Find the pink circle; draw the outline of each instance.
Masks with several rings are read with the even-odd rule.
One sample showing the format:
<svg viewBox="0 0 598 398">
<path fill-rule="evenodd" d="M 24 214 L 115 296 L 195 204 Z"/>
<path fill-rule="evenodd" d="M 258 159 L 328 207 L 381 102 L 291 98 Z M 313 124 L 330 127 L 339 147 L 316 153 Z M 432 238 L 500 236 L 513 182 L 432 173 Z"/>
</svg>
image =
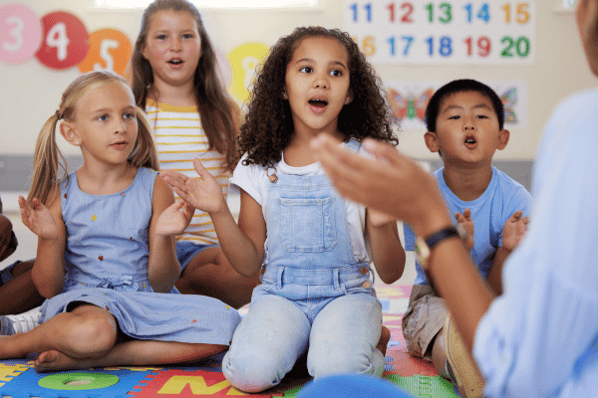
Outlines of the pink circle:
<svg viewBox="0 0 598 398">
<path fill-rule="evenodd" d="M 42 25 L 40 20 L 32 10 L 24 5 L 23 4 L 7 4 L 0 7 L 0 61 L 13 64 L 20 63 L 31 58 L 40 46 L 42 34 Z"/>
</svg>

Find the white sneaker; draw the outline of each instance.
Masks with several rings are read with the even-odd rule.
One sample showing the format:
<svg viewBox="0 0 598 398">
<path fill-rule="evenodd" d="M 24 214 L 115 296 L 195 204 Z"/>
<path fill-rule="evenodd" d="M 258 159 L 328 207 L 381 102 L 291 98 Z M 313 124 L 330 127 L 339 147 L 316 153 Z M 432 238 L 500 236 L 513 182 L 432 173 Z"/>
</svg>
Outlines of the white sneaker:
<svg viewBox="0 0 598 398">
<path fill-rule="evenodd" d="M 10 335 L 27 332 L 38 326 L 41 315 L 40 306 L 23 313 L 15 315 L 0 316 L 0 335 Z"/>
</svg>

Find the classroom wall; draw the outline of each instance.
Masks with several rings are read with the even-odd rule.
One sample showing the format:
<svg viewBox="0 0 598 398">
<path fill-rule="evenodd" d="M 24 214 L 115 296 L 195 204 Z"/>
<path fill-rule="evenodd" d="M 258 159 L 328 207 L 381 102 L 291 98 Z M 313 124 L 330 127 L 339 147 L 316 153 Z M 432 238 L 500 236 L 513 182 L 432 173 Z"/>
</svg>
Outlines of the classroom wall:
<svg viewBox="0 0 598 398">
<path fill-rule="evenodd" d="M 578 38 L 573 13 L 559 12 L 558 7 L 562 0 L 536 0 L 536 20 L 535 59 L 532 65 L 506 66 L 482 66 L 462 65 L 450 66 L 418 65 L 406 66 L 374 65 L 382 79 L 407 81 L 430 80 L 445 82 L 452 79 L 466 77 L 482 80 L 523 80 L 527 87 L 527 123 L 525 128 L 511 128 L 511 140 L 506 150 L 497 153 L 496 159 L 529 161 L 533 160 L 542 129 L 555 105 L 566 96 L 578 90 L 593 87 L 596 83 L 586 64 Z M 80 73 L 77 67 L 60 71 L 48 69 L 34 57 L 21 64 L 15 65 L 0 62 L 0 120 L 2 124 L 0 135 L 0 174 L 10 166 L 12 155 L 32 156 L 39 130 L 47 118 L 56 110 L 62 91 Z M 295 26 L 318 25 L 343 28 L 343 11 L 346 5 L 344 0 L 319 0 L 319 7 L 312 9 L 286 10 L 207 10 L 203 12 L 206 25 L 217 48 L 225 54 L 244 42 L 256 41 L 271 45 L 282 35 L 289 34 Z M 99 10 L 90 8 L 89 1 L 75 0 L 22 0 L 17 2 L 27 5 L 40 17 L 51 11 L 66 10 L 78 16 L 85 23 L 88 33 L 107 26 L 125 32 L 132 44 L 137 35 L 142 10 Z M 400 150 L 420 159 L 437 159 L 437 155 L 429 153 L 423 142 L 424 129 L 408 129 L 400 132 Z M 74 156 L 79 155 L 77 149 L 61 144 L 65 153 Z M 0 0 L 0 6 L 10 3 L 15 0 Z M 508 0 L 492 0 L 491 3 L 501 4 Z"/>
</svg>

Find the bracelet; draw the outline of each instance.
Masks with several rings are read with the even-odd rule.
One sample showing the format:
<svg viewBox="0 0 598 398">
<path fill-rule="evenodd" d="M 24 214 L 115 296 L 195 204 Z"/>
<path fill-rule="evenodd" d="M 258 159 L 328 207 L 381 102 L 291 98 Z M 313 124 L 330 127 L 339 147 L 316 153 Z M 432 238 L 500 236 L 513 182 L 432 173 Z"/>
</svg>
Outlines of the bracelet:
<svg viewBox="0 0 598 398">
<path fill-rule="evenodd" d="M 432 249 L 440 243 L 445 240 L 452 237 L 461 237 L 462 234 L 453 226 L 449 226 L 435 232 L 425 238 L 418 237 L 416 241 L 415 250 L 417 256 L 420 264 L 425 273 L 431 288 L 436 291 L 434 287 L 430 272 L 428 271 L 426 266 Z"/>
</svg>

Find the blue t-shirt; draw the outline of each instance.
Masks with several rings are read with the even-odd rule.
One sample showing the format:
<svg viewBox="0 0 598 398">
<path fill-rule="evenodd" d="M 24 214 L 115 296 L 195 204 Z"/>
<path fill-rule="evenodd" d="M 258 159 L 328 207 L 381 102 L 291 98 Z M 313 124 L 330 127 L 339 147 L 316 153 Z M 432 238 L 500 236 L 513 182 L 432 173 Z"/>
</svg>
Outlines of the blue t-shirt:
<svg viewBox="0 0 598 398">
<path fill-rule="evenodd" d="M 475 265 L 479 268 L 482 277 L 486 278 L 493 262 L 495 253 L 498 247 L 502 246 L 502 231 L 507 220 L 518 210 L 523 210 L 523 217 L 528 216 L 531 208 L 532 198 L 528 191 L 520 184 L 504 173 L 492 166 L 492 178 L 487 188 L 480 197 L 472 201 L 464 201 L 458 198 L 446 185 L 443 175 L 443 167 L 432 174 L 437 180 L 441 192 L 449 210 L 453 222 L 456 226 L 455 212 L 463 213 L 469 207 L 474 225 L 474 246 L 471 251 L 471 256 Z M 419 263 L 416 260 L 416 269 L 417 275 L 413 284 L 428 284 L 425 274 Z"/>
</svg>

